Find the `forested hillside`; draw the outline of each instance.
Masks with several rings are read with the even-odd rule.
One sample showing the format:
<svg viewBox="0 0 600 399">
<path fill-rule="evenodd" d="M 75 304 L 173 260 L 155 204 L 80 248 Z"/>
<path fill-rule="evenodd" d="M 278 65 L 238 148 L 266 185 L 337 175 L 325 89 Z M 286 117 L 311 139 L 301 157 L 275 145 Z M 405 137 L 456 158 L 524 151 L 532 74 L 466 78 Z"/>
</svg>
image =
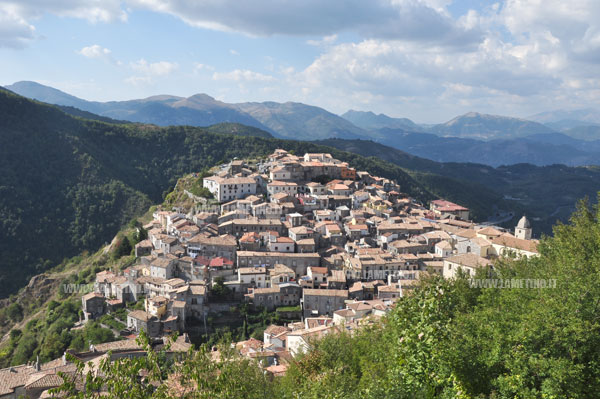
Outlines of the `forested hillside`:
<svg viewBox="0 0 600 399">
<path fill-rule="evenodd" d="M 161 128 L 150 125 L 129 124 L 125 125 L 111 124 L 72 117 L 55 107 L 34 101 L 0 90 L 0 250 L 0 294 L 6 296 L 23 286 L 29 278 L 53 265 L 86 249 L 94 249 L 111 239 L 121 226 L 147 209 L 150 204 L 160 202 L 163 195 L 181 175 L 237 157 L 265 156 L 279 146 L 298 152 L 332 151 L 339 158 L 347 160 L 360 169 L 370 170 L 379 175 L 397 179 L 407 192 L 424 201 L 434 197 L 398 167 L 385 162 L 318 146 L 310 143 L 215 133 L 202 128 L 180 127 Z M 221 128 L 228 132 L 241 133 L 235 125 L 226 125 Z"/>
</svg>

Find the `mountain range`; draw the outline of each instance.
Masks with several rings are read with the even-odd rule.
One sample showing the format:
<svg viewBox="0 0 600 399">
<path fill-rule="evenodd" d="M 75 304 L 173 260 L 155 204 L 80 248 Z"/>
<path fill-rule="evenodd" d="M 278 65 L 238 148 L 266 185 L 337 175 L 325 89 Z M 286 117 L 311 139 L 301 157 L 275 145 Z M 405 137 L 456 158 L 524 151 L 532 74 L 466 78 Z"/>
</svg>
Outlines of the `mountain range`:
<svg viewBox="0 0 600 399">
<path fill-rule="evenodd" d="M 206 126 L 222 123 L 237 123 L 257 128 L 275 137 L 299 140 L 320 140 L 334 138 L 372 140 L 420 156 L 443 162 L 474 162 L 493 166 L 529 163 L 539 166 L 557 164 L 576 166 L 600 163 L 600 123 L 600 113 L 590 109 L 577 111 L 555 111 L 532 115 L 531 120 L 471 112 L 457 117 L 445 123 L 433 125 L 420 125 L 407 118 L 393 118 L 383 114 L 351 110 L 340 116 L 318 107 L 300 103 L 254 102 L 231 104 L 219 101 L 206 94 L 197 94 L 187 98 L 168 95 L 159 95 L 137 100 L 104 102 L 86 101 L 56 89 L 33 82 L 22 81 L 6 87 L 10 90 L 26 97 L 61 106 L 64 111 L 76 116 L 114 121 L 126 121 L 167 126 L 175 125 Z"/>
<path fill-rule="evenodd" d="M 600 125 L 600 114 L 597 110 L 589 108 L 584 109 L 570 110 L 558 110 L 543 112 L 529 116 L 527 119 L 548 125 L 551 124 L 560 129 L 571 128 L 579 126 L 594 125 Z"/>
<path fill-rule="evenodd" d="M 360 111 L 350 110 L 340 116 L 361 128 L 367 130 L 376 130 L 384 128 L 399 129 L 416 132 L 423 131 L 426 129 L 407 118 L 393 118 L 383 114 L 376 114 L 370 111 Z"/>
</svg>

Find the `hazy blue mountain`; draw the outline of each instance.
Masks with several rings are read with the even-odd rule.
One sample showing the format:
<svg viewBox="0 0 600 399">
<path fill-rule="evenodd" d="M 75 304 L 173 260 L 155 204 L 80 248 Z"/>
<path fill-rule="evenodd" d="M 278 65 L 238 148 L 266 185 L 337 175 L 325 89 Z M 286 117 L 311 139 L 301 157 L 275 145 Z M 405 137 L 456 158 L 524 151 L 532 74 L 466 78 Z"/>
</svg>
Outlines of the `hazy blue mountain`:
<svg viewBox="0 0 600 399">
<path fill-rule="evenodd" d="M 205 94 L 197 94 L 188 98 L 164 95 L 128 101 L 93 102 L 80 99 L 56 89 L 33 82 L 19 82 L 6 87 L 16 93 L 26 97 L 53 104 L 73 107 L 102 116 L 118 120 L 155 124 L 161 126 L 179 125 L 206 126 L 222 123 L 239 123 L 258 128 L 280 137 L 307 140 L 335 137 L 354 138 L 369 138 L 367 132 L 342 118 L 321 108 L 299 103 L 278 103 L 274 102 L 230 104 L 219 101 Z"/>
<path fill-rule="evenodd" d="M 555 132 L 552 129 L 539 123 L 517 118 L 476 113 L 477 112 L 472 112 L 459 116 L 443 124 L 436 125 L 429 129 L 431 132 L 443 136 L 447 136 L 469 138 L 484 140 L 501 139 L 508 139 L 527 136 L 528 135 Z"/>
<path fill-rule="evenodd" d="M 426 158 L 439 162 L 471 162 L 494 166 L 528 163 L 540 166 L 556 164 L 562 164 L 573 166 L 600 164 L 600 142 L 586 142 L 572 138 L 560 133 L 553 133 L 533 135 L 522 138 L 503 140 L 493 140 L 485 141 L 466 138 L 450 137 L 442 137 L 429 133 L 408 132 L 398 129 L 379 129 L 378 134 L 387 138 L 376 141 L 420 157 Z"/>
<path fill-rule="evenodd" d="M 221 102 L 205 94 L 199 94 L 188 98 L 166 95 L 153 96 L 143 99 L 124 101 L 98 102 L 92 102 L 80 99 L 56 89 L 33 82 L 18 82 L 6 87 L 12 91 L 23 96 L 52 104 L 76 107 L 82 110 L 118 120 L 155 124 L 161 126 L 179 125 L 206 126 L 224 122 L 240 123 L 271 132 L 272 131 L 249 115 L 240 111 L 232 105 Z"/>
<path fill-rule="evenodd" d="M 588 122 L 577 120 L 568 119 L 564 119 L 556 122 L 548 122 L 543 124 L 554 130 L 564 132 L 569 130 L 573 128 L 588 126 L 600 126 L 600 125 L 593 125 Z"/>
<path fill-rule="evenodd" d="M 109 123 L 120 123 L 122 124 L 131 123 L 130 121 L 118 120 L 110 118 L 105 116 L 101 116 L 87 111 L 82 110 L 73 106 L 61 105 L 57 105 L 62 111 L 70 115 L 82 118 L 104 122 Z"/>
<path fill-rule="evenodd" d="M 567 135 L 574 138 L 586 141 L 595 141 L 600 140 L 600 125 L 591 125 L 589 126 L 578 126 L 571 128 L 563 130 L 562 132 Z"/>
<path fill-rule="evenodd" d="M 393 118 L 383 114 L 376 114 L 370 111 L 367 112 L 361 111 L 350 110 L 340 116 L 359 127 L 368 130 L 374 130 L 384 128 L 391 128 L 396 129 L 398 128 L 413 131 L 420 131 L 423 129 L 408 118 Z"/>
<path fill-rule="evenodd" d="M 557 110 L 540 113 L 530 116 L 530 119 L 544 124 L 549 127 L 562 132 L 574 138 L 584 140 L 600 140 L 600 111 L 589 108 L 584 109 L 568 110 Z"/>
<path fill-rule="evenodd" d="M 8 89 L 22 96 L 51 104 L 61 105 L 74 107 L 91 112 L 97 111 L 96 109 L 92 110 L 91 109 L 93 102 L 87 101 L 71 95 L 57 89 L 34 82 L 30 81 L 21 81 L 5 87 Z"/>
<path fill-rule="evenodd" d="M 446 123 L 423 128 L 404 118 L 392 118 L 382 114 L 377 115 L 371 112 L 349 111 L 341 117 L 318 107 L 299 103 L 255 102 L 232 104 L 221 102 L 206 94 L 197 94 L 187 98 L 167 95 L 163 95 L 128 101 L 94 102 L 81 99 L 50 87 L 31 82 L 19 82 L 7 87 L 18 94 L 45 102 L 57 104 L 70 114 L 90 119 L 128 121 L 155 124 L 159 126 L 179 125 L 208 126 L 222 123 L 241 124 L 256 128 L 278 137 L 300 140 L 313 140 L 333 138 L 358 139 L 369 139 L 441 162 L 476 162 L 494 166 L 526 162 L 538 165 L 547 165 L 557 163 L 572 165 L 597 164 L 598 145 L 588 141 L 600 139 L 600 127 L 579 127 L 563 132 L 578 140 L 572 140 L 539 123 L 517 118 L 470 113 L 458 117 Z M 414 133 L 420 129 L 426 130 L 433 134 Z"/>
<path fill-rule="evenodd" d="M 600 111 L 589 108 L 584 109 L 566 110 L 560 110 L 548 111 L 529 116 L 527 119 L 545 124 L 552 123 L 557 123 L 561 122 L 570 124 L 571 126 L 564 125 L 567 127 L 572 127 L 586 125 L 600 124 Z"/>
<path fill-rule="evenodd" d="M 525 137 L 524 139 L 540 142 L 564 146 L 569 146 L 585 152 L 600 152 L 600 140 L 589 140 L 579 139 L 565 132 L 557 133 L 538 134 Z"/>
<path fill-rule="evenodd" d="M 282 137 L 299 140 L 310 140 L 336 137 L 341 138 L 369 138 L 369 133 L 341 117 L 318 107 L 294 102 L 279 103 L 275 102 L 265 102 L 261 103 L 251 102 L 236 104 L 236 107 L 259 121 Z"/>
</svg>

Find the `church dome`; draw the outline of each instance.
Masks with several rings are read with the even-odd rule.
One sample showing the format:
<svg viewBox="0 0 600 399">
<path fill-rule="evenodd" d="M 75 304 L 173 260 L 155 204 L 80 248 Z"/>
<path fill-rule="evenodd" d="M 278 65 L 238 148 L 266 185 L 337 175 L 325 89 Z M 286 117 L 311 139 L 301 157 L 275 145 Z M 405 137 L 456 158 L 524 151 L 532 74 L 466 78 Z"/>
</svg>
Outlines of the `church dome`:
<svg viewBox="0 0 600 399">
<path fill-rule="evenodd" d="M 517 225 L 518 228 L 527 229 L 531 228 L 531 225 L 529 221 L 526 217 L 527 216 L 523 216 L 519 221 Z"/>
</svg>

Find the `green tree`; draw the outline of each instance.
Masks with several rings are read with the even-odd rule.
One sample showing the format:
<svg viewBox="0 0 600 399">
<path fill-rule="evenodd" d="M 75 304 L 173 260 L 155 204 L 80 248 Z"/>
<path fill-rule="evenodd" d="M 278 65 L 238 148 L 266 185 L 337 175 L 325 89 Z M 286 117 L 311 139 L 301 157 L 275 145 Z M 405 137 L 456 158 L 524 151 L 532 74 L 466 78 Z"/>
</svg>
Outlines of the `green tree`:
<svg viewBox="0 0 600 399">
<path fill-rule="evenodd" d="M 148 231 L 142 226 L 141 226 L 137 228 L 137 232 L 136 239 L 138 243 L 141 241 L 146 240 L 148 237 Z"/>
<path fill-rule="evenodd" d="M 16 303 L 11 303 L 6 309 L 6 314 L 12 321 L 17 322 L 21 321 L 23 317 L 23 309 L 20 304 Z"/>
<path fill-rule="evenodd" d="M 113 257 L 115 258 L 119 258 L 124 256 L 128 256 L 131 254 L 132 250 L 132 246 L 128 238 L 124 235 L 120 235 L 117 239 L 117 242 L 115 243 L 115 247 L 113 251 Z"/>
<path fill-rule="evenodd" d="M 224 278 L 222 277 L 219 277 L 215 278 L 213 286 L 211 288 L 211 293 L 214 297 L 221 298 L 225 298 L 229 296 L 231 292 L 229 288 L 224 285 Z"/>
<path fill-rule="evenodd" d="M 38 343 L 34 335 L 30 333 L 26 333 L 19 339 L 19 343 L 15 349 L 11 363 L 14 365 L 18 365 L 23 364 L 31 360 L 36 349 L 38 345 Z"/>
</svg>

